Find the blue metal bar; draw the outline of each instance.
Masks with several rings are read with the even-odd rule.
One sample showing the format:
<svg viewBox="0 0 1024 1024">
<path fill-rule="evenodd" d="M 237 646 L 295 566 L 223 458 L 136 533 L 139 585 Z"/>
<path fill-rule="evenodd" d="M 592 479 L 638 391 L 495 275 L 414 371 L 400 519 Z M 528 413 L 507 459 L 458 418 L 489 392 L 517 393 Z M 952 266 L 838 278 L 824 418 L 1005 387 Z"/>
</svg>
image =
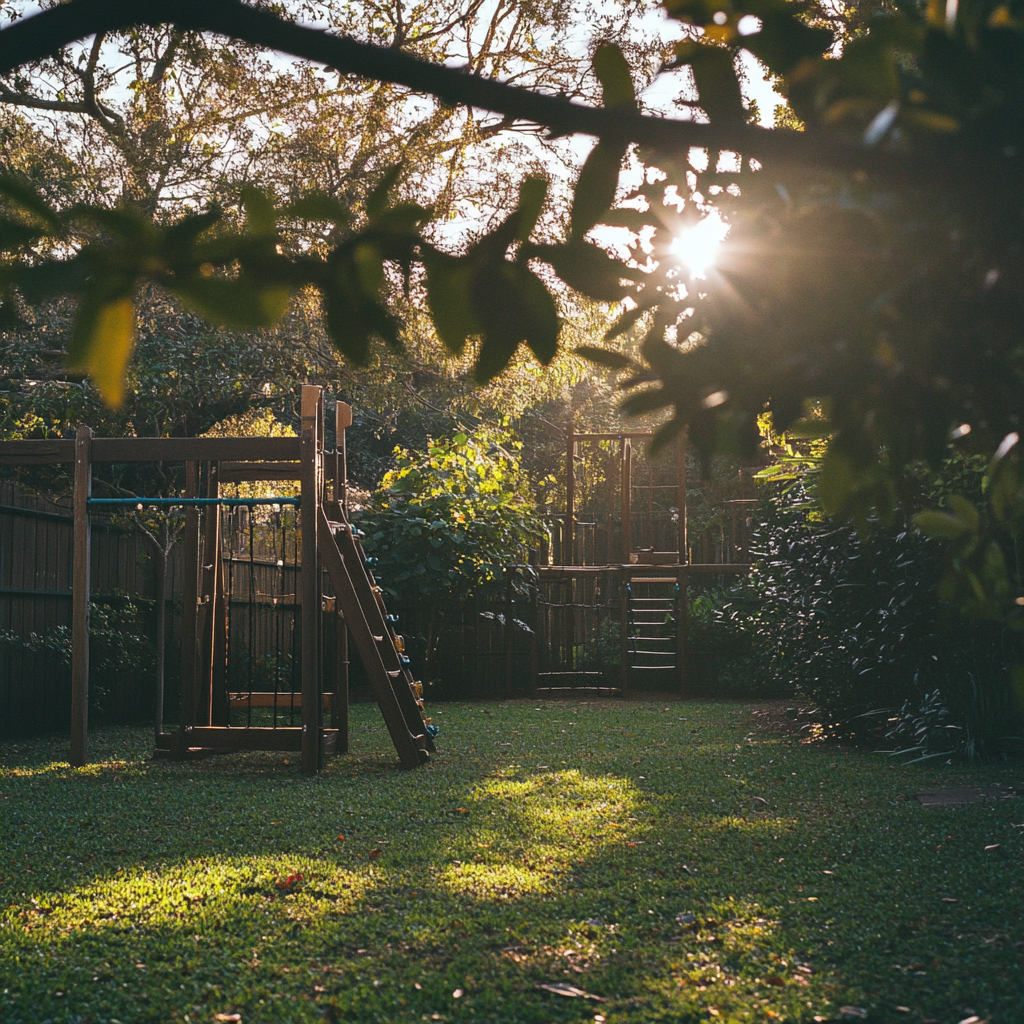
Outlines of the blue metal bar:
<svg viewBox="0 0 1024 1024">
<path fill-rule="evenodd" d="M 230 498 L 226 497 L 210 498 L 160 498 L 138 497 L 116 498 L 88 498 L 88 507 L 131 506 L 169 507 L 184 506 L 194 507 L 199 506 L 244 506 L 287 505 L 299 507 L 300 497 L 287 497 L 251 498 Z"/>
</svg>

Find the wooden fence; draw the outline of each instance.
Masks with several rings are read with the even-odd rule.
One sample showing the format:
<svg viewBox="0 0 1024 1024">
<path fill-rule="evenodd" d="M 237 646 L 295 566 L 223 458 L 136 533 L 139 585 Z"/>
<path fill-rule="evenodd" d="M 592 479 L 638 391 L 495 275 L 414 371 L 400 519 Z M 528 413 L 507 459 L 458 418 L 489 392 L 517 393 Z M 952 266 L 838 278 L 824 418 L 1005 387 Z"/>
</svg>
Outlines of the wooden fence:
<svg viewBox="0 0 1024 1024">
<path fill-rule="evenodd" d="M 388 604 L 399 620 L 416 676 L 428 682 L 427 698 L 472 699 L 529 695 L 536 684 L 555 685 L 548 674 L 601 672 L 601 686 L 616 685 L 622 656 L 621 582 L 614 569 L 570 581 L 546 574 L 534 588 L 507 587 L 503 593 L 446 609 L 434 603 Z M 70 670 L 61 650 L 61 630 L 69 631 L 71 616 L 72 523 L 69 503 L 23 493 L 10 483 L 0 481 L 0 738 L 66 729 L 70 716 Z M 250 521 L 247 509 L 222 512 L 223 568 L 229 596 L 229 652 L 226 677 L 228 691 L 299 690 L 301 640 L 295 595 L 299 569 L 296 530 L 282 514 L 273 522 Z M 153 638 L 156 618 L 155 550 L 137 528 L 94 516 L 92 552 L 93 602 L 115 612 L 130 602 L 138 612 L 138 633 Z M 91 691 L 101 699 L 91 716 L 95 722 L 153 722 L 155 683 L 152 652 L 139 649 L 135 658 L 96 679 L 95 657 Z M 182 553 L 175 549 L 169 562 L 165 700 L 167 721 L 176 721 L 181 641 Z M 723 561 L 747 539 L 746 502 L 725 522 L 716 551 L 708 539 L 699 540 L 708 561 Z M 324 689 L 333 689 L 338 636 L 336 615 L 324 614 Z M 354 652 L 351 685 L 355 700 L 372 696 Z M 586 530 L 577 532 L 577 544 L 586 545 Z M 428 649 L 440 634 L 442 640 L 428 658 Z"/>
</svg>

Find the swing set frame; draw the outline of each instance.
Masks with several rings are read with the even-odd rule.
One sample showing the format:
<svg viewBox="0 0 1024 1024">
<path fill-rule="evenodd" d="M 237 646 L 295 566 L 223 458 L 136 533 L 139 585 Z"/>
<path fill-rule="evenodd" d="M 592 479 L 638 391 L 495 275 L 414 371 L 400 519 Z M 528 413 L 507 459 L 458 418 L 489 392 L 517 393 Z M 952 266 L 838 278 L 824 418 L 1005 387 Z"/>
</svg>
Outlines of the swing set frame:
<svg viewBox="0 0 1024 1024">
<path fill-rule="evenodd" d="M 348 751 L 348 649 L 350 636 L 362 659 L 402 767 L 412 769 L 426 761 L 435 748 L 423 716 L 422 687 L 414 679 L 348 516 L 345 432 L 352 422 L 352 409 L 340 400 L 336 406 L 337 447 L 327 452 L 324 442 L 324 393 L 318 385 L 301 386 L 301 429 L 298 437 L 250 438 L 97 438 L 88 426 L 80 425 L 73 440 L 0 442 L 0 463 L 19 465 L 74 462 L 74 490 L 70 761 L 74 767 L 88 764 L 89 624 L 91 542 L 90 509 L 113 504 L 184 505 L 184 595 L 180 711 L 177 731 L 158 733 L 156 755 L 183 760 L 215 753 L 244 750 L 299 751 L 305 774 L 320 772 L 327 755 Z M 229 499 L 219 493 L 223 483 L 299 481 L 298 507 L 301 559 L 296 597 L 301 625 L 301 726 L 264 727 L 217 725 L 216 693 L 225 686 L 226 606 L 221 554 L 220 508 L 225 505 L 292 504 L 294 499 Z M 185 462 L 185 495 L 175 499 L 92 499 L 93 463 Z M 338 644 L 333 651 L 323 651 L 321 617 L 325 611 L 339 615 Z M 338 659 L 334 693 L 323 692 L 321 662 L 328 657 Z M 324 573 L 330 578 L 335 596 L 323 595 Z M 255 707 L 269 695 L 248 694 Z M 330 726 L 324 726 L 324 708 L 330 711 Z"/>
</svg>

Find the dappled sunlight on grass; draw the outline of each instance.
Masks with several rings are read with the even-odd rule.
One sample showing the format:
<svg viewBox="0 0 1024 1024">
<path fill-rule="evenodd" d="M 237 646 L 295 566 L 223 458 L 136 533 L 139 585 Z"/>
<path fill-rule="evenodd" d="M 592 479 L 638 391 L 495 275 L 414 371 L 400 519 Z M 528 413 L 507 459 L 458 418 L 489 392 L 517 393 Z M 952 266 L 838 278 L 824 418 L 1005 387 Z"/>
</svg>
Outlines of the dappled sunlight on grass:
<svg viewBox="0 0 1024 1024">
<path fill-rule="evenodd" d="M 5 748 L 0 790 L 0 1018 L 5 1024 L 209 1021 L 217 1014 L 240 1013 L 247 1024 L 474 1019 L 512 1024 L 592 1020 L 596 1009 L 613 1021 L 809 1022 L 835 1019 L 840 1005 L 860 1005 L 886 1023 L 900 1004 L 945 1021 L 968 1005 L 1013 1020 L 1022 987 L 1013 945 L 1024 937 L 1006 905 L 1021 840 L 1007 805 L 925 813 L 905 796 L 917 777 L 871 759 L 750 733 L 751 719 L 735 706 L 574 703 L 569 705 L 444 705 L 440 755 L 419 772 L 399 773 L 375 708 L 354 707 L 353 756 L 334 759 L 319 779 L 304 779 L 289 756 L 249 753 L 184 765 L 140 760 L 147 736 L 124 729 L 96 736 L 103 763 L 79 773 L 60 765 L 56 743 Z M 558 996 L 535 986 L 559 982 L 601 997 L 605 1003 Z"/>
</svg>

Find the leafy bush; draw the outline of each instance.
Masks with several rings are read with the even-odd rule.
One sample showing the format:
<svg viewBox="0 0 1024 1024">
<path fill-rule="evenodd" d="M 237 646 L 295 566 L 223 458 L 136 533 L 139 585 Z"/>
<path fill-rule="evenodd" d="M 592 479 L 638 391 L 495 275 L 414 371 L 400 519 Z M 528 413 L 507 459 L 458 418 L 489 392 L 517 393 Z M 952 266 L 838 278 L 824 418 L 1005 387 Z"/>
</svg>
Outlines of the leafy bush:
<svg viewBox="0 0 1024 1024">
<path fill-rule="evenodd" d="M 146 635 L 143 621 L 145 613 L 141 604 L 128 595 L 118 599 L 90 603 L 90 639 L 89 706 L 90 712 L 101 716 L 119 714 L 124 718 L 126 709 L 113 707 L 113 691 L 116 678 L 152 672 L 154 661 L 153 645 Z M 72 632 L 69 626 L 55 626 L 40 634 L 33 632 L 23 637 L 10 631 L 0 631 L 0 645 L 50 655 L 66 673 L 70 672 L 72 653 Z"/>
<path fill-rule="evenodd" d="M 417 667 L 428 682 L 433 681 L 433 661 L 440 641 L 457 611 L 470 599 L 503 595 L 509 585 L 525 597 L 532 583 L 532 570 L 508 572 L 508 566 L 527 562 L 529 550 L 539 542 L 542 526 L 535 514 L 530 488 L 518 461 L 521 445 L 500 431 L 480 427 L 475 433 L 459 432 L 449 439 L 432 441 L 425 452 L 395 449 L 396 467 L 385 475 L 368 508 L 357 517 L 364 536 L 363 544 L 379 583 L 400 608 L 429 605 L 427 615 L 417 615 L 422 636 L 406 637 L 410 651 L 422 651 L 424 662 Z M 513 627 L 528 628 L 514 618 Z"/>
<path fill-rule="evenodd" d="M 921 744 L 914 708 L 927 704 L 925 735 L 932 733 L 939 707 L 945 708 L 941 724 L 960 727 L 958 749 L 974 757 L 1002 750 L 1021 729 L 1011 685 L 1012 666 L 1024 662 L 1024 638 L 999 622 L 961 617 L 953 606 L 939 601 L 938 586 L 943 574 L 942 545 L 909 527 L 873 525 L 870 535 L 861 536 L 853 527 L 825 519 L 817 509 L 807 482 L 799 481 L 786 492 L 765 502 L 763 521 L 756 538 L 757 566 L 751 582 L 762 604 L 755 620 L 759 668 L 768 685 L 793 685 L 798 696 L 815 701 L 842 734 L 864 738 L 885 733 L 885 719 L 868 713 L 886 709 L 909 722 L 904 731 Z M 912 481 L 920 497 L 933 497 L 944 488 L 941 477 Z"/>
<path fill-rule="evenodd" d="M 386 474 L 368 509 L 357 517 L 365 536 L 363 545 L 386 592 L 402 600 L 435 599 L 459 602 L 504 585 L 505 566 L 526 561 L 528 549 L 538 541 L 541 529 L 518 458 L 519 444 L 501 432 L 482 428 L 472 435 L 460 431 L 449 440 L 432 441 L 426 453 L 396 448 L 397 467 Z"/>
</svg>

